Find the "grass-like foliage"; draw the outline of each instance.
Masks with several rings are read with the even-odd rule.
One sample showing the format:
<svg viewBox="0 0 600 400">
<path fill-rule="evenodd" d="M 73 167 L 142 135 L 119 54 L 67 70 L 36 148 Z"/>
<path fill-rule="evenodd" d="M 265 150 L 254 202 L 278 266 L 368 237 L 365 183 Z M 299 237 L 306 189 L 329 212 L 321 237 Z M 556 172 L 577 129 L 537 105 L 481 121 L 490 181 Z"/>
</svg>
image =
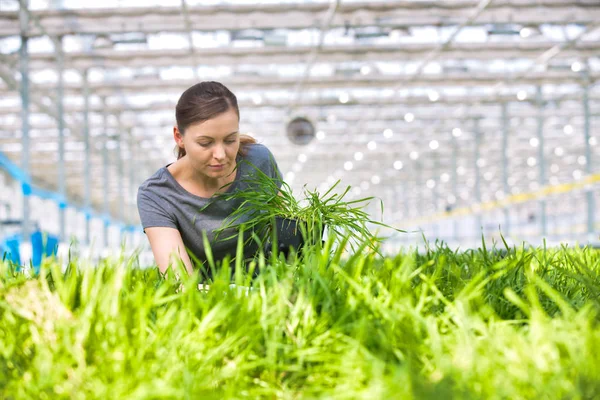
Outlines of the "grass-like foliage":
<svg viewBox="0 0 600 400">
<path fill-rule="evenodd" d="M 273 222 L 275 218 L 297 221 L 297 228 L 307 243 L 320 245 L 325 229 L 335 237 L 347 237 L 349 246 L 354 249 L 360 243 L 367 241 L 370 248 L 375 249 L 382 238 L 379 237 L 369 229 L 369 225 L 392 228 L 382 222 L 373 220 L 364 209 L 371 201 L 378 201 L 373 196 L 352 200 L 345 200 L 351 188 L 349 185 L 341 194 L 336 192 L 339 180 L 324 193 L 305 187 L 299 198 L 294 195 L 290 186 L 286 182 L 272 178 L 247 161 L 241 161 L 250 165 L 252 173 L 241 180 L 247 186 L 247 190 L 225 191 L 213 199 L 217 201 L 238 201 L 240 205 L 227 219 L 218 233 L 233 232 L 233 236 L 218 235 L 222 240 L 231 239 L 243 224 L 245 230 L 254 232 L 258 239 L 264 242 L 272 237 Z M 383 202 L 379 201 L 383 213 Z M 399 232 L 403 231 L 391 228 Z"/>
<path fill-rule="evenodd" d="M 109 260 L 90 267 L 72 259 L 64 272 L 55 260 L 46 260 L 38 277 L 30 277 L 8 264 L 0 264 L 0 399 L 183 399 L 265 398 L 408 399 L 595 399 L 600 391 L 600 251 L 589 248 L 479 250 L 454 252 L 442 245 L 430 246 L 424 252 L 404 251 L 389 257 L 381 257 L 364 242 L 350 258 L 343 257 L 347 237 L 335 246 L 332 237 L 321 247 L 305 247 L 303 257 L 257 259 L 250 269 L 259 268 L 262 274 L 253 279 L 238 257 L 232 266 L 226 261 L 207 289 L 197 290 L 197 275 L 183 280 L 184 291 L 171 270 L 164 278 L 155 268 L 140 269 L 134 257 Z M 235 285 L 231 285 L 229 268 L 236 269 Z"/>
</svg>

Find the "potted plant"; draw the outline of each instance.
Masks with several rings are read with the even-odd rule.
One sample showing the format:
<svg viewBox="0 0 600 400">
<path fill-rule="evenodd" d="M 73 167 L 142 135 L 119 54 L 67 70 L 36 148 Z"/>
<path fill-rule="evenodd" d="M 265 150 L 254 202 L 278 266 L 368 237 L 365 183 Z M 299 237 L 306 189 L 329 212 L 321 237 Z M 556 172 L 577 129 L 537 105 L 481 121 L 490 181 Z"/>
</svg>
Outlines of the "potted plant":
<svg viewBox="0 0 600 400">
<path fill-rule="evenodd" d="M 339 184 L 339 180 L 324 193 L 304 187 L 302 196 L 298 199 L 294 196 L 289 185 L 285 182 L 274 180 L 259 169 L 254 168 L 254 173 L 243 178 L 248 190 L 225 191 L 215 197 L 225 201 L 236 201 L 241 204 L 229 217 L 217 233 L 217 237 L 223 232 L 232 228 L 242 228 L 246 231 L 252 231 L 267 248 L 272 247 L 274 241 L 278 250 L 285 252 L 291 247 L 299 250 L 304 244 L 321 245 L 326 230 L 337 237 L 347 237 L 352 249 L 367 239 L 373 249 L 381 240 L 367 228 L 369 224 L 392 228 L 380 222 L 372 220 L 363 209 L 375 197 L 369 197 L 348 201 L 344 199 L 350 190 L 349 185 L 341 194 L 334 191 Z"/>
</svg>

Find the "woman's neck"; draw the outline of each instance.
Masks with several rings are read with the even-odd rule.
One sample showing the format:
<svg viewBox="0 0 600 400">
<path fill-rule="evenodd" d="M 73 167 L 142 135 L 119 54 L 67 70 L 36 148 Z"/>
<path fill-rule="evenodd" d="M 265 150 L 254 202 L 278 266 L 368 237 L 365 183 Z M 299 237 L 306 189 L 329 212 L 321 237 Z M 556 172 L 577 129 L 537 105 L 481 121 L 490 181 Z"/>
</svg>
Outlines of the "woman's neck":
<svg viewBox="0 0 600 400">
<path fill-rule="evenodd" d="M 235 179 L 235 170 L 230 174 L 224 177 L 218 178 L 211 178 L 204 175 L 198 174 L 191 167 L 188 163 L 188 161 L 185 157 L 172 164 L 168 167 L 169 171 L 178 182 L 187 190 L 202 197 L 210 197 L 216 193 L 225 185 L 234 181 Z"/>
</svg>

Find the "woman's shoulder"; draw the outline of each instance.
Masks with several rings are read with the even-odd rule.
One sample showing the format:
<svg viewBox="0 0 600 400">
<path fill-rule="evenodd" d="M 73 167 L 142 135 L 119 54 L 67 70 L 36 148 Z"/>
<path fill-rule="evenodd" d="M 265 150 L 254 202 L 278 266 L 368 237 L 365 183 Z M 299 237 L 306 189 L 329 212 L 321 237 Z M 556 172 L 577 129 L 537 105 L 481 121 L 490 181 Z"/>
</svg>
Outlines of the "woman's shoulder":
<svg viewBox="0 0 600 400">
<path fill-rule="evenodd" d="M 253 162 L 267 160 L 272 158 L 272 154 L 270 150 L 264 145 L 259 143 L 252 143 L 246 145 L 246 154 L 244 158 L 248 161 Z"/>
<path fill-rule="evenodd" d="M 153 192 L 159 190 L 163 190 L 167 187 L 173 187 L 169 179 L 169 174 L 166 165 L 157 170 L 153 175 L 148 178 L 139 186 L 138 191 L 141 192 Z"/>
<path fill-rule="evenodd" d="M 254 175 L 256 169 L 261 171 L 272 178 L 279 178 L 281 175 L 275 158 L 271 151 L 264 145 L 260 144 L 251 144 L 248 148 L 245 156 L 240 161 L 240 172 L 239 176 L 245 177 Z"/>
</svg>

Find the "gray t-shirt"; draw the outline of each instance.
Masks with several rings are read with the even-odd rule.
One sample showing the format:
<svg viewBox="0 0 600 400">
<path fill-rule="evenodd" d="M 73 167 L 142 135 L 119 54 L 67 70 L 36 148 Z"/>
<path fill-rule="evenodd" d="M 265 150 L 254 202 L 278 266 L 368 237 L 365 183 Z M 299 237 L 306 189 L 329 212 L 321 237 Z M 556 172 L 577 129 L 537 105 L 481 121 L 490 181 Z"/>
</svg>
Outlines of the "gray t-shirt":
<svg viewBox="0 0 600 400">
<path fill-rule="evenodd" d="M 141 185 L 138 190 L 137 201 L 138 210 L 143 228 L 156 227 L 169 227 L 177 229 L 180 233 L 186 248 L 201 261 L 206 260 L 202 231 L 205 231 L 215 260 L 221 259 L 228 255 L 235 256 L 237 244 L 237 237 L 229 240 L 215 240 L 214 230 L 220 228 L 227 217 L 240 206 L 242 200 L 232 200 L 228 201 L 205 198 L 193 194 L 184 189 L 175 179 L 168 170 L 168 165 L 161 168 Z M 227 192 L 248 189 L 248 183 L 242 180 L 251 174 L 254 168 L 243 160 L 247 161 L 275 180 L 281 187 L 281 173 L 272 154 L 263 144 L 249 144 L 247 148 L 247 153 L 245 157 L 238 156 L 236 160 L 238 164 L 235 181 L 228 187 Z M 256 245 L 252 244 L 244 247 L 245 257 L 252 256 L 257 249 Z M 231 236 L 231 232 L 227 230 L 221 234 L 220 238 Z M 243 222 L 245 218 L 240 218 L 236 222 Z M 202 210 L 209 202 L 213 204 Z"/>
</svg>

